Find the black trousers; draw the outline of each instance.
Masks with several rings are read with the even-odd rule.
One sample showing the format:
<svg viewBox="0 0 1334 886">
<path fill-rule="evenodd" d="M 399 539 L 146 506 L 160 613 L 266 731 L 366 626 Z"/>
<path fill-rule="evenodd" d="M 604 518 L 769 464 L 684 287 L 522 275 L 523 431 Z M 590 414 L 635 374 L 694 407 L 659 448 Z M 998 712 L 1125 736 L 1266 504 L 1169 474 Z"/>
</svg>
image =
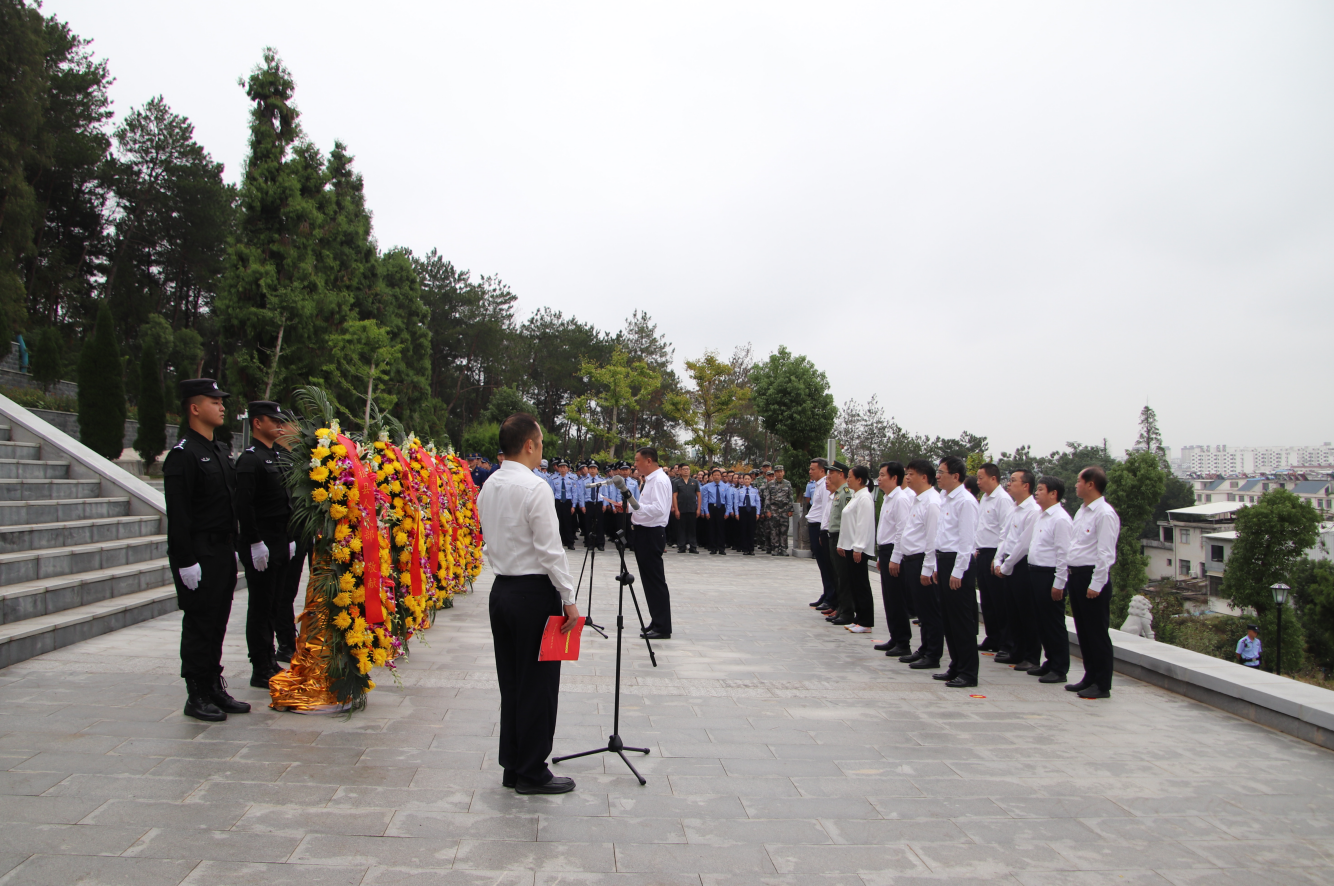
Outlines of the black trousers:
<svg viewBox="0 0 1334 886">
<path fill-rule="evenodd" d="M 566 547 L 572 547 L 575 538 L 574 514 L 572 501 L 567 499 L 563 500 L 557 499 L 555 505 L 561 542 Z"/>
<path fill-rule="evenodd" d="M 650 616 L 649 629 L 664 634 L 672 634 L 670 594 L 665 575 L 663 556 L 666 546 L 665 526 L 654 527 L 639 525 L 632 534 L 634 554 L 639 572 L 645 600 Z"/>
<path fill-rule="evenodd" d="M 996 548 L 980 548 L 974 561 L 973 569 L 975 573 L 982 618 L 985 628 L 984 643 L 997 651 L 1008 650 L 1009 613 L 1008 600 L 999 578 L 992 571 Z"/>
<path fill-rule="evenodd" d="M 683 511 L 677 522 L 677 546 L 679 551 L 684 552 L 688 549 L 697 551 L 697 513 L 692 510 L 688 512 Z"/>
<path fill-rule="evenodd" d="M 546 575 L 496 576 L 488 602 L 501 701 L 498 761 L 503 768 L 531 782 L 546 783 L 553 777 L 545 762 L 552 748 L 557 716 L 561 661 L 538 661 L 542 633 L 550 616 L 564 614 L 559 594 Z"/>
<path fill-rule="evenodd" d="M 852 605 L 852 619 L 854 624 L 870 628 L 875 625 L 875 613 L 869 575 L 870 554 L 862 552 L 860 562 L 855 559 L 853 551 L 848 550 L 842 559 L 844 560 Z"/>
<path fill-rule="evenodd" d="M 269 550 L 269 559 L 266 569 L 262 572 L 255 569 L 248 544 L 242 543 L 239 555 L 247 579 L 247 603 L 246 636 L 248 656 L 253 667 L 266 666 L 273 663 L 274 645 L 276 634 L 275 613 L 279 608 L 277 604 L 288 561 L 288 541 L 284 535 L 261 533 L 261 539 Z"/>
<path fill-rule="evenodd" d="M 911 647 L 911 626 L 908 614 L 903 602 L 904 592 L 900 577 L 891 575 L 889 569 L 893 548 L 892 544 L 878 550 L 878 564 L 880 576 L 882 601 L 885 609 L 886 623 L 889 633 L 889 642 L 895 646 Z"/>
<path fill-rule="evenodd" d="M 1113 672 L 1113 648 L 1109 633 L 1111 590 L 1110 582 L 1104 584 L 1096 598 L 1090 599 L 1087 595 L 1095 566 L 1071 566 L 1069 570 L 1067 590 L 1085 669 L 1084 680 L 1106 691 L 1110 691 Z"/>
<path fill-rule="evenodd" d="M 699 548 L 711 549 L 710 545 L 712 520 L 707 519 L 709 513 L 708 508 L 702 506 L 700 513 L 695 525 L 695 536 L 696 542 Z"/>
<path fill-rule="evenodd" d="M 1058 600 L 1052 600 L 1055 571 L 1054 567 L 1043 567 L 1030 564 L 1028 570 L 1036 617 L 1037 632 L 1046 658 L 1041 664 L 1051 671 L 1061 675 L 1068 674 L 1070 659 L 1068 637 L 1065 622 L 1065 610 L 1064 595 Z"/>
<path fill-rule="evenodd" d="M 905 588 L 912 593 L 919 622 L 920 638 L 919 650 L 928 661 L 939 661 L 944 651 L 944 635 L 940 601 L 933 586 L 921 584 L 924 559 L 923 553 L 902 558 L 900 576 Z"/>
<path fill-rule="evenodd" d="M 724 553 L 726 548 L 725 535 L 725 506 L 711 503 L 708 507 L 709 517 L 708 521 L 709 527 L 709 544 L 710 550 L 716 553 Z"/>
<path fill-rule="evenodd" d="M 212 681 L 222 673 L 222 650 L 236 583 L 236 557 L 233 536 L 204 534 L 192 537 L 192 544 L 202 571 L 202 577 L 196 589 L 191 590 L 182 585 L 177 569 L 172 570 L 179 608 L 183 611 L 180 648 L 182 678 Z"/>
<path fill-rule="evenodd" d="M 289 559 L 284 569 L 278 590 L 275 596 L 274 629 L 277 643 L 280 648 L 295 649 L 296 639 L 295 602 L 301 589 L 301 579 L 304 565 L 310 553 L 310 544 L 298 542 L 295 556 Z"/>
<path fill-rule="evenodd" d="M 1017 663 L 1025 661 L 1040 665 L 1042 653 L 1041 640 L 1038 628 L 1038 614 L 1029 574 L 1028 562 L 1025 556 L 1015 563 L 1011 575 L 1003 576 L 1005 593 L 1009 601 L 1012 615 L 1010 625 L 1011 655 Z"/>
<path fill-rule="evenodd" d="M 839 536 L 838 532 L 825 531 L 823 535 L 826 550 L 834 580 L 833 604 L 837 611 L 837 618 L 851 620 L 855 610 L 852 598 L 847 567 L 847 557 L 839 555 L 837 550 Z"/>
<path fill-rule="evenodd" d="M 603 529 L 603 504 L 599 501 L 585 503 L 584 520 L 584 543 L 586 547 L 601 547 L 605 545 L 605 537 Z"/>
<path fill-rule="evenodd" d="M 755 540 L 756 526 L 756 508 L 752 506 L 739 507 L 739 528 L 738 549 L 744 553 L 753 553 Z"/>
<path fill-rule="evenodd" d="M 975 682 L 978 676 L 979 654 L 977 647 L 977 602 L 974 564 L 970 563 L 963 576 L 958 589 L 951 588 L 951 574 L 959 556 L 957 552 L 937 552 L 936 592 L 940 600 L 944 633 L 950 659 L 947 671 L 952 676 Z"/>
<path fill-rule="evenodd" d="M 808 538 L 809 545 L 817 562 L 821 578 L 822 590 L 821 601 L 827 604 L 826 609 L 835 606 L 837 593 L 832 570 L 829 560 L 829 552 L 824 543 L 824 535 L 818 523 L 812 522 L 807 522 Z"/>
</svg>

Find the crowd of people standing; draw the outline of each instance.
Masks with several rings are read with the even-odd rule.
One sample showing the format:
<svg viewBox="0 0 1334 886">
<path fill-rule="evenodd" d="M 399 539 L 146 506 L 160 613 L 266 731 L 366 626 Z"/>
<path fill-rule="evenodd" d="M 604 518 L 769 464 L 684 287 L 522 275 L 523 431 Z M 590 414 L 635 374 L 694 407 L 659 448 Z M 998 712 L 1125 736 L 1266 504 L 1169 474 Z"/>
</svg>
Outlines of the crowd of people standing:
<svg viewBox="0 0 1334 886">
<path fill-rule="evenodd" d="M 874 481 L 869 467 L 815 459 L 809 465 L 807 532 L 819 567 L 823 594 L 809 605 L 824 614 L 828 622 L 856 634 L 872 634 L 876 611 L 869 577 L 870 562 L 875 561 L 889 638 L 873 648 L 956 689 L 978 686 L 981 652 L 995 653 L 992 660 L 1051 684 L 1066 683 L 1071 660 L 1065 620 L 1067 596 L 1084 662 L 1084 678 L 1064 687 L 1084 698 L 1109 698 L 1112 679 L 1112 647 L 1110 637 L 1110 570 L 1115 561 L 1121 520 L 1104 496 L 1108 477 L 1095 465 L 1081 470 L 1074 490 L 1083 503 L 1073 520 L 1061 503 L 1066 489 L 1061 479 L 1017 469 L 1003 482 L 998 466 L 984 463 L 976 473 L 976 492 L 969 486 L 964 459 L 952 456 L 935 463 L 925 459 L 880 464 Z M 871 491 L 872 482 L 884 493 L 878 517 Z M 978 604 L 987 633 L 978 642 Z M 919 625 L 914 648 L 912 624 Z"/>
</svg>

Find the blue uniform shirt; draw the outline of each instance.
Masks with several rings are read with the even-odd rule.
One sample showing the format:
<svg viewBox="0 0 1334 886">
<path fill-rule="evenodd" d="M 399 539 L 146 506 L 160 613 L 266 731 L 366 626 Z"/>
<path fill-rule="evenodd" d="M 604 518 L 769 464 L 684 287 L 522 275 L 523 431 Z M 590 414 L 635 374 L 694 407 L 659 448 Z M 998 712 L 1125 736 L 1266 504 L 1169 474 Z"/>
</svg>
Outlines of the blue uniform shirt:
<svg viewBox="0 0 1334 886">
<path fill-rule="evenodd" d="M 748 507 L 759 509 L 760 501 L 759 491 L 752 486 L 745 486 L 743 485 L 735 490 L 737 508 Z"/>
<path fill-rule="evenodd" d="M 1249 667 L 1258 667 L 1261 653 L 1261 642 L 1259 638 L 1252 640 L 1247 636 L 1243 636 L 1237 645 L 1236 652 L 1242 659 L 1242 663 Z"/>
<path fill-rule="evenodd" d="M 552 489 L 555 501 L 567 501 L 574 502 L 577 477 L 569 474 L 562 476 L 557 473 L 551 475 L 547 481 Z"/>
</svg>

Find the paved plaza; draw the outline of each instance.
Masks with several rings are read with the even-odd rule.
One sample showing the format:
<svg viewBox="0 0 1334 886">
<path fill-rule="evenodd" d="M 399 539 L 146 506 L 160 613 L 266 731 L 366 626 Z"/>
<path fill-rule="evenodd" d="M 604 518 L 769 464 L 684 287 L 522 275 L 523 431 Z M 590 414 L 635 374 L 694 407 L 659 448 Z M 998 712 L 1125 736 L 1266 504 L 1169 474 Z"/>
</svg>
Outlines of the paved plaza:
<svg viewBox="0 0 1334 886">
<path fill-rule="evenodd" d="M 248 688 L 243 639 L 244 593 L 237 594 L 225 658 L 234 693 L 257 709 L 213 726 L 186 719 L 176 654 L 179 613 L 97 638 L 0 670 L 0 884 L 449 884 L 525 886 L 544 884 L 873 886 L 892 883 L 1131 884 L 1334 883 L 1334 758 L 1328 751 L 1119 675 L 1111 701 L 1086 701 L 984 659 L 981 687 L 953 691 L 870 650 L 885 634 L 857 635 L 827 625 L 805 605 L 817 595 L 817 568 L 808 560 L 667 554 L 676 636 L 657 646 L 659 668 L 651 668 L 642 642 L 627 642 L 622 736 L 653 751 L 634 760 L 649 779 L 641 788 L 618 758 L 601 755 L 554 767 L 579 783 L 571 795 L 524 797 L 502 788 L 495 756 L 498 703 L 486 610 L 487 576 L 416 645 L 398 686 L 382 671 L 366 711 L 348 719 L 271 712 L 264 692 Z M 587 632 L 582 661 L 564 665 L 557 755 L 603 745 L 611 726 L 614 644 Z M 599 557 L 593 616 L 614 625 L 611 557 Z"/>
</svg>

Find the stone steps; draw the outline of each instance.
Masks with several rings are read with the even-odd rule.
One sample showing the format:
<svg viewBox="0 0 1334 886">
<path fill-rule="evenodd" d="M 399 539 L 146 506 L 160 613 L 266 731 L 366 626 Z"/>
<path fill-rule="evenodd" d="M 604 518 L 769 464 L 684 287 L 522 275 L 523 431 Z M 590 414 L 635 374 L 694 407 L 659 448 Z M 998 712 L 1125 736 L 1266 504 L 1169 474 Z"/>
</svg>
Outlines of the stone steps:
<svg viewBox="0 0 1334 886">
<path fill-rule="evenodd" d="M 0 554 L 85 545 L 139 538 L 160 533 L 162 520 L 157 516 L 122 516 L 114 517 L 0 527 Z"/>
<path fill-rule="evenodd" d="M 9 501 L 34 501 L 98 498 L 101 492 L 101 482 L 96 480 L 54 479 L 0 479 L 0 502 Z"/>
<path fill-rule="evenodd" d="M 6 440 L 0 442 L 0 458 L 9 459 L 36 460 L 40 458 L 40 444 L 34 443 L 25 443 Z"/>
<path fill-rule="evenodd" d="M 118 596 L 52 614 L 29 618 L 10 624 L 0 625 L 0 668 L 109 632 L 173 612 L 178 608 L 174 588 L 169 585 Z"/>
<path fill-rule="evenodd" d="M 130 499 L 126 498 L 96 498 L 38 501 L 0 501 L 0 527 L 98 519 L 127 516 L 130 509 Z"/>
<path fill-rule="evenodd" d="M 34 551 L 0 554 L 0 586 L 7 586 L 24 582 L 62 577 L 90 571 L 138 563 L 166 556 L 166 535 L 153 535 L 119 541 L 48 548 Z"/>
<path fill-rule="evenodd" d="M 68 479 L 69 464 L 65 462 L 21 459 L 0 458 L 0 479 L 26 479 L 39 480 Z"/>
<path fill-rule="evenodd" d="M 0 589 L 0 624 L 7 624 L 77 608 L 113 598 L 171 585 L 172 579 L 167 559 L 162 557 L 133 564 L 83 572 L 61 578 L 41 579 L 13 584 Z"/>
</svg>

